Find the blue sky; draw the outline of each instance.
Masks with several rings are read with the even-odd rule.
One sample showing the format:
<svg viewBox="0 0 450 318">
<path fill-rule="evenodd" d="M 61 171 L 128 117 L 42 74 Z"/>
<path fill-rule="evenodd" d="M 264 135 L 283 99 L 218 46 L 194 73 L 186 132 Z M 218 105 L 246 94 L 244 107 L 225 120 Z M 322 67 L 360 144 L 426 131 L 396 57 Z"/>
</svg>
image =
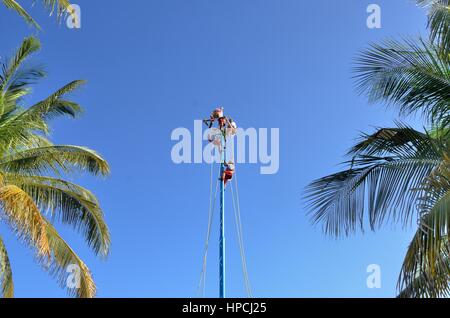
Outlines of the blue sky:
<svg viewBox="0 0 450 318">
<path fill-rule="evenodd" d="M 426 14 L 409 0 L 357 0 L 335 1 L 268 0 L 228 1 L 205 0 L 113 1 L 109 2 L 78 0 L 82 13 L 82 29 L 73 30 L 49 17 L 39 4 L 29 10 L 43 27 L 43 32 L 37 32 L 23 23 L 15 14 L 0 7 L 1 56 L 9 55 L 25 36 L 37 34 L 44 47 L 34 60 L 45 65 L 50 76 L 37 85 L 29 103 L 38 100 L 73 79 L 86 79 L 89 83 L 72 97 L 86 109 L 85 115 L 79 120 L 60 119 L 53 122 L 52 138 L 57 143 L 85 145 L 100 152 L 111 163 L 112 175 L 104 180 L 83 176 L 71 178 L 95 192 L 101 201 L 112 235 L 112 251 L 107 261 L 96 260 L 79 236 L 69 228 L 58 226 L 62 234 L 92 270 L 100 297 L 192 297 L 196 295 L 206 231 L 209 197 L 209 167 L 205 165 L 175 165 L 169 155 L 174 142 L 170 140 L 171 131 L 179 126 L 193 129 L 193 121 L 207 116 L 215 105 L 222 104 L 242 127 L 280 128 L 280 169 L 276 175 L 260 175 L 258 165 L 239 165 L 239 190 L 250 279 L 255 297 L 394 297 L 397 276 L 412 231 L 389 225 L 376 233 L 368 232 L 336 240 L 323 235 L 320 226 L 313 227 L 304 211 L 301 196 L 302 190 L 311 180 L 333 172 L 360 131 L 371 131 L 374 126 L 390 126 L 397 117 L 382 105 L 367 105 L 365 98 L 357 96 L 351 76 L 351 64 L 355 54 L 370 42 L 392 37 L 426 35 Z M 31 251 L 13 237 L 4 226 L 0 227 L 10 253 L 17 297 L 65 297 L 66 293 L 34 262 Z M 227 210 L 227 294 L 231 297 L 245 296 L 232 213 Z M 208 261 L 206 296 L 217 297 L 217 222 L 215 222 Z M 373 30 L 366 28 L 367 6 L 375 1 L 382 8 L 382 28 Z M 366 288 L 366 269 L 369 264 L 380 264 L 382 286 L 379 290 Z"/>
</svg>

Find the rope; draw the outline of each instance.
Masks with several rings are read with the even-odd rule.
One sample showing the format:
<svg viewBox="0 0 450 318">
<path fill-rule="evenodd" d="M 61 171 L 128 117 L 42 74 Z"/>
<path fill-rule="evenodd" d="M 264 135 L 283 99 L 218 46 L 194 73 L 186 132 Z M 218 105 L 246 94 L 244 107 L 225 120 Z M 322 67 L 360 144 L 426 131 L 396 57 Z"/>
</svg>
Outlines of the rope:
<svg viewBox="0 0 450 318">
<path fill-rule="evenodd" d="M 243 238 L 242 224 L 241 219 L 239 199 L 238 185 L 237 180 L 236 173 L 235 171 L 234 176 L 236 192 L 236 199 L 234 192 L 231 182 L 230 184 L 232 195 L 233 206 L 235 217 L 235 222 L 238 239 L 239 247 L 240 251 L 242 268 L 244 280 L 245 289 L 248 297 L 251 298 L 253 297 L 249 277 L 247 267 L 246 257 L 245 252 Z"/>
<path fill-rule="evenodd" d="M 201 295 L 201 297 L 205 297 L 205 288 L 206 274 L 207 256 L 208 250 L 211 231 L 213 218 L 214 214 L 214 209 L 218 191 L 218 187 L 219 183 L 217 180 L 216 184 L 216 188 L 213 200 L 213 168 L 214 164 L 212 162 L 210 172 L 210 192 L 209 205 L 208 222 L 208 226 L 206 239 L 203 259 L 202 270 L 200 274 L 200 278 L 197 290 L 197 295 Z"/>
<path fill-rule="evenodd" d="M 235 218 L 235 224 L 238 238 L 244 282 L 247 295 L 250 299 L 253 297 L 248 273 L 245 251 L 244 247 L 242 226 L 239 199 L 239 193 L 236 172 L 234 174 L 234 180 L 236 191 L 236 199 L 232 183 L 230 182 L 232 197 L 233 207 Z M 208 250 L 215 207 L 219 184 L 219 178 L 217 181 L 213 199 L 213 168 L 214 164 L 212 162 L 210 172 L 210 195 L 209 202 L 208 225 L 201 273 L 197 290 L 197 294 L 205 298 L 205 289 L 207 257 Z M 226 146 L 221 150 L 226 152 Z"/>
</svg>

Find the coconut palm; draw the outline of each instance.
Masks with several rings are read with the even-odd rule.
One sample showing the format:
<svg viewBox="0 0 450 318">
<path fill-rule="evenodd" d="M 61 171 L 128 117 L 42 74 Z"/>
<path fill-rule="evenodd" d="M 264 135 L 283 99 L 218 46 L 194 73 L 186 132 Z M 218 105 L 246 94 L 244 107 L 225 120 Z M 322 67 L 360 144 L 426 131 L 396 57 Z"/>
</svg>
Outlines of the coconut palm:
<svg viewBox="0 0 450 318">
<path fill-rule="evenodd" d="M 346 169 L 313 182 L 307 187 L 305 196 L 308 202 L 309 213 L 313 214 L 313 221 L 323 223 L 326 233 L 336 236 L 347 235 L 368 225 L 373 231 L 387 222 L 399 222 L 407 227 L 416 219 L 418 228 L 405 256 L 398 283 L 399 297 L 427 297 L 450 296 L 450 243 L 450 208 L 450 108 L 449 9 L 449 0 L 418 1 L 419 5 L 430 7 L 429 24 L 431 32 L 430 41 L 409 39 L 401 41 L 388 40 L 381 44 L 374 44 L 359 56 L 356 69 L 357 86 L 360 92 L 367 95 L 370 102 L 383 102 L 396 108 L 401 115 L 421 114 L 428 129 L 421 133 L 403 124 L 393 128 L 383 128 L 370 135 L 363 135 L 362 140 L 349 151 Z"/>
<path fill-rule="evenodd" d="M 108 254 L 110 243 L 110 236 L 102 211 L 96 198 L 91 192 L 76 184 L 64 180 L 64 175 L 78 171 L 88 172 L 94 175 L 107 175 L 109 171 L 108 163 L 96 153 L 88 148 L 69 145 L 54 145 L 48 139 L 48 120 L 58 116 L 69 116 L 74 117 L 80 113 L 82 107 L 66 98 L 73 91 L 81 85 L 83 81 L 74 81 L 62 87 L 45 99 L 30 107 L 23 107 L 24 97 L 30 93 L 30 85 L 43 76 L 44 72 L 37 68 L 25 67 L 24 60 L 41 47 L 37 39 L 32 37 L 25 39 L 12 58 L 1 63 L 0 84 L 0 220 L 7 224 L 20 240 L 31 246 L 36 252 L 37 260 L 64 288 L 67 280 L 67 266 L 72 265 L 78 266 L 80 275 L 79 288 L 68 289 L 69 294 L 79 297 L 91 297 L 95 295 L 96 288 L 89 269 L 58 233 L 52 224 L 55 220 L 72 226 L 83 235 L 87 243 L 97 255 L 104 256 Z M 2 294 L 6 297 L 13 296 L 13 277 L 7 251 L 4 242 L 0 236 L 0 277 Z"/>
<path fill-rule="evenodd" d="M 420 132 L 404 125 L 398 127 L 378 129 L 374 134 L 364 134 L 361 139 L 349 152 L 350 159 L 345 163 L 348 167 L 344 170 L 312 182 L 306 189 L 306 197 L 309 201 L 309 207 L 313 215 L 313 221 L 323 223 L 325 232 L 334 236 L 348 235 L 367 225 L 374 231 L 389 221 L 410 225 L 417 219 L 418 229 L 406 255 L 399 282 L 400 295 L 410 297 L 447 295 L 450 278 L 450 262 L 447 262 L 446 253 L 441 252 L 450 247 L 447 243 L 448 227 L 450 223 L 450 210 L 446 205 L 450 196 L 450 132 L 439 130 Z"/>
<path fill-rule="evenodd" d="M 34 19 L 30 15 L 21 5 L 18 1 L 14 0 L 1 0 L 6 7 L 15 11 L 28 23 L 34 26 L 39 29 L 41 28 Z M 50 14 L 56 13 L 57 17 L 60 17 L 70 6 L 70 2 L 67 0 L 42 0 L 42 3 L 50 10 Z"/>
</svg>

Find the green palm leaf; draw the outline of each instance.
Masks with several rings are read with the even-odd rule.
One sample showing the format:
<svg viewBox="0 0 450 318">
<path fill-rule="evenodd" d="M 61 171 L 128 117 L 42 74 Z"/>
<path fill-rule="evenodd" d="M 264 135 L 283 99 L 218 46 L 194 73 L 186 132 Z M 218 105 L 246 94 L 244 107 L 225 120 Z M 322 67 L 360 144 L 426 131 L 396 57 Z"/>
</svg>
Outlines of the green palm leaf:
<svg viewBox="0 0 450 318">
<path fill-rule="evenodd" d="M 423 7 L 427 8 L 429 10 L 428 19 L 428 26 L 430 30 L 430 37 L 432 41 L 436 41 L 446 55 L 450 54 L 450 0 L 417 0 L 418 4 Z"/>
<path fill-rule="evenodd" d="M 9 61 L 0 61 L 0 205 L 1 221 L 5 221 L 19 238 L 36 250 L 39 263 L 55 277 L 63 288 L 67 288 L 70 295 L 81 297 L 95 297 L 96 287 L 89 269 L 64 240 L 59 235 L 54 227 L 41 213 L 48 213 L 52 222 L 58 221 L 71 226 L 82 234 L 96 255 L 107 256 L 110 246 L 110 234 L 98 201 L 93 193 L 78 185 L 64 180 L 65 175 L 80 171 L 103 176 L 109 174 L 109 164 L 94 151 L 85 147 L 66 145 L 54 145 L 48 140 L 49 120 L 57 116 L 66 115 L 75 118 L 82 110 L 78 104 L 68 99 L 67 95 L 82 85 L 85 81 L 74 81 L 62 87 L 45 99 L 28 108 L 19 107 L 24 101 L 24 97 L 30 93 L 32 84 L 44 75 L 40 68 L 23 66 L 24 60 L 41 47 L 39 41 L 34 38 L 27 38 Z M 0 281 L 2 285 L 2 294 L 6 297 L 12 296 L 13 290 L 9 260 L 4 245 L 0 241 Z M 69 265 L 78 268 L 79 280 L 79 287 L 71 288 L 67 283 Z M 59 10 L 69 2 L 66 1 L 44 1 L 53 10 Z"/>
<path fill-rule="evenodd" d="M 3 69 L 2 75 L 0 75 L 0 89 L 4 95 L 11 81 L 16 73 L 20 68 L 23 62 L 32 54 L 36 52 L 40 49 L 40 41 L 33 37 L 29 37 L 23 40 L 21 45 L 16 52 L 7 65 L 3 65 L 2 69 Z"/>
<path fill-rule="evenodd" d="M 412 220 L 414 203 L 422 192 L 413 190 L 419 188 L 434 169 L 440 165 L 442 160 L 438 153 L 432 140 L 426 135 L 406 127 L 389 129 L 380 129 L 375 134 L 362 136 L 363 140 L 356 145 L 350 152 L 353 156 L 347 163 L 348 169 L 314 181 L 306 188 L 305 197 L 314 223 L 320 222 L 324 224 L 324 228 L 326 233 L 336 236 L 353 232 L 358 228 L 363 229 L 365 213 L 371 230 L 390 219 L 407 223 Z"/>
<path fill-rule="evenodd" d="M 401 221 L 405 225 L 411 224 L 414 215 L 418 218 L 418 229 L 409 247 L 404 260 L 398 283 L 399 297 L 437 297 L 450 296 L 450 230 L 450 49 L 450 0 L 417 0 L 418 4 L 429 9 L 428 24 L 430 31 L 430 40 L 406 40 L 400 41 L 388 40 L 380 44 L 374 44 L 358 56 L 355 71 L 358 92 L 367 95 L 370 102 L 380 102 L 397 107 L 400 115 L 421 114 L 432 128 L 424 133 L 401 125 L 396 128 L 379 129 L 375 134 L 367 135 L 349 151 L 350 160 L 346 162 L 347 169 L 312 182 L 306 189 L 305 197 L 314 222 L 323 223 L 326 232 L 334 235 L 347 234 L 363 227 L 366 220 L 372 230 L 387 220 Z"/>
<path fill-rule="evenodd" d="M 66 145 L 55 145 L 46 147 L 32 148 L 17 152 L 7 155 L 0 159 L 0 169 L 6 172 L 32 175 L 36 174 L 41 175 L 47 173 L 54 173 L 58 174 L 65 173 L 70 173 L 77 169 L 82 171 L 86 171 L 94 175 L 105 175 L 109 174 L 109 167 L 106 161 L 94 151 L 85 147 Z"/>
<path fill-rule="evenodd" d="M 29 141 L 29 138 L 33 138 L 33 134 L 28 134 L 29 131 L 37 131 L 48 134 L 48 120 L 58 116 L 67 115 L 75 118 L 82 110 L 79 104 L 63 99 L 67 94 L 73 91 L 82 85 L 84 81 L 77 80 L 66 85 L 45 99 L 32 106 L 26 110 L 17 109 L 17 107 L 7 115 L 0 119 L 0 145 L 6 145 L 7 148 L 13 146 L 10 142 L 15 142 L 18 147 Z M 13 100 L 10 105 L 16 105 L 17 100 Z"/>
<path fill-rule="evenodd" d="M 406 115 L 419 112 L 431 121 L 450 115 L 450 61 L 441 57 L 439 47 L 421 40 L 417 43 L 410 40 L 402 42 L 391 40 L 380 44 L 373 44 L 371 48 L 361 53 L 357 60 L 357 64 L 355 68 L 358 91 L 367 95 L 371 102 L 381 101 L 391 105 L 397 105 L 401 114 Z"/>
</svg>

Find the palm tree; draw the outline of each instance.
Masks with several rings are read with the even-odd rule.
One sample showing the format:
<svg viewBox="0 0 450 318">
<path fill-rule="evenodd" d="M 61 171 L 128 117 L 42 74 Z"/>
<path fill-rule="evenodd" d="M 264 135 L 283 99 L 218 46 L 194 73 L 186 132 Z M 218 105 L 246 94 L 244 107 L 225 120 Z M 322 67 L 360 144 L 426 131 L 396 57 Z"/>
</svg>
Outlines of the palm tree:
<svg viewBox="0 0 450 318">
<path fill-rule="evenodd" d="M 313 221 L 323 223 L 325 232 L 334 236 L 347 235 L 363 228 L 366 222 L 373 231 L 389 221 L 410 225 L 416 219 L 418 228 L 406 254 L 398 282 L 399 297 L 427 297 L 450 296 L 450 243 L 450 61 L 449 57 L 450 37 L 449 26 L 450 0 L 418 1 L 419 5 L 430 6 L 429 25 L 431 32 L 430 41 L 419 40 L 387 41 L 381 44 L 374 44 L 359 56 L 356 71 L 357 86 L 360 92 L 366 94 L 370 102 L 383 102 L 398 108 L 400 115 L 421 114 L 429 128 L 422 133 L 402 124 L 392 128 L 381 128 L 373 134 L 364 134 L 361 141 L 348 152 L 347 168 L 339 172 L 314 181 L 306 189 L 309 213 L 313 214 Z"/>
<path fill-rule="evenodd" d="M 20 4 L 20 3 L 15 0 L 1 0 L 6 7 L 15 11 L 28 23 L 34 26 L 39 29 L 41 28 L 38 24 Z M 70 4 L 69 0 L 42 0 L 43 4 L 50 10 L 50 14 L 56 13 L 57 17 L 62 16 L 66 10 L 70 9 Z"/>
<path fill-rule="evenodd" d="M 67 267 L 72 264 L 77 265 L 80 270 L 79 288 L 68 289 L 69 294 L 79 297 L 91 297 L 95 295 L 96 288 L 89 269 L 52 226 L 53 221 L 58 221 L 72 226 L 80 232 L 96 255 L 105 256 L 109 253 L 110 236 L 102 211 L 96 198 L 90 191 L 63 179 L 64 175 L 77 171 L 85 171 L 95 175 L 107 175 L 109 171 L 108 163 L 96 153 L 88 148 L 69 145 L 54 145 L 47 139 L 48 131 L 48 121 L 54 117 L 67 115 L 74 117 L 82 111 L 80 106 L 66 98 L 67 94 L 79 87 L 84 81 L 74 81 L 64 86 L 45 99 L 28 108 L 21 107 L 24 101 L 24 97 L 30 93 L 30 85 L 45 74 L 41 69 L 25 67 L 23 61 L 41 47 L 37 39 L 31 37 L 25 39 L 12 58 L 1 63 L 2 69 L 0 76 L 0 220 L 7 223 L 20 240 L 31 246 L 36 252 L 38 262 L 56 278 L 62 287 L 66 287 Z M 11 268 L 6 247 L 0 236 L 0 272 L 1 290 L 4 297 L 13 297 L 13 284 Z"/>
<path fill-rule="evenodd" d="M 361 139 L 349 152 L 350 159 L 346 162 L 348 168 L 339 172 L 314 181 L 307 188 L 306 197 L 309 201 L 309 207 L 313 214 L 313 222 L 323 222 L 325 232 L 334 236 L 348 235 L 359 229 L 363 230 L 366 222 L 372 231 L 377 229 L 388 221 L 411 225 L 417 216 L 418 229 L 406 255 L 399 281 L 399 288 L 402 296 L 437 296 L 447 295 L 450 278 L 449 263 L 441 250 L 450 246 L 447 242 L 448 227 L 450 223 L 450 209 L 446 204 L 450 198 L 450 131 L 437 130 L 420 132 L 399 123 L 398 127 L 378 129 L 374 134 L 364 134 Z M 446 280 L 446 285 L 442 284 L 438 286 L 431 284 L 438 280 Z M 423 283 L 417 284 L 418 277 L 427 282 L 429 286 Z"/>
</svg>

